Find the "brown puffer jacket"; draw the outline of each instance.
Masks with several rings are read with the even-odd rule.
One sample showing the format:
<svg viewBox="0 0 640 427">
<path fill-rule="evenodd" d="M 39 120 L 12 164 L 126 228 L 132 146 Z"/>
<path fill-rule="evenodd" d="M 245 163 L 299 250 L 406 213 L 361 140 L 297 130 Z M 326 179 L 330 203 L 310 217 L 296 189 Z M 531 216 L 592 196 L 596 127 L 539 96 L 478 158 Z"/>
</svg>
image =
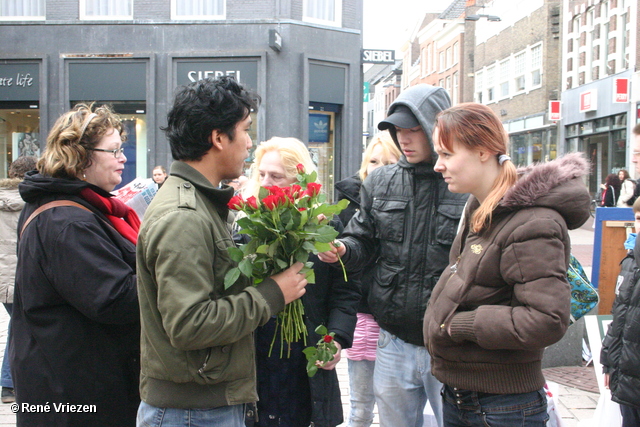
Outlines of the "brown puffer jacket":
<svg viewBox="0 0 640 427">
<path fill-rule="evenodd" d="M 588 164 L 580 154 L 569 154 L 560 159 L 521 170 L 522 176 L 503 198 L 493 213 L 491 226 L 479 234 L 471 233 L 466 222 L 454 242 L 450 255 L 450 267 L 446 268 L 434 290 L 425 315 L 424 328 L 425 343 L 432 357 L 432 372 L 442 382 L 452 387 L 480 392 L 505 394 L 530 392 L 540 389 L 545 381 L 540 367 L 544 348 L 560 340 L 568 327 L 570 311 L 570 289 L 565 277 L 571 248 L 568 230 L 581 226 L 589 216 L 589 195 L 582 178 L 588 173 Z M 464 218 L 469 219 L 479 204 L 475 198 L 470 197 Z M 451 336 L 447 331 L 450 324 Z"/>
</svg>

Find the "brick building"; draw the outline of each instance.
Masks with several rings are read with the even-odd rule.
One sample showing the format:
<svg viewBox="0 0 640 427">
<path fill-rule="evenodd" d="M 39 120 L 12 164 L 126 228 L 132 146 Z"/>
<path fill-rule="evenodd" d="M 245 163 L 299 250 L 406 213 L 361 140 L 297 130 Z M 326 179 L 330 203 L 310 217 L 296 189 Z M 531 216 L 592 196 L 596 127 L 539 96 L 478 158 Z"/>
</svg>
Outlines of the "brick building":
<svg viewBox="0 0 640 427">
<path fill-rule="evenodd" d="M 558 154 L 557 139 L 557 124 L 548 119 L 549 100 L 558 100 L 560 95 L 560 22 L 561 0 L 493 0 L 481 2 L 467 2 L 465 33 L 464 74 L 469 78 L 464 95 L 465 100 L 486 104 L 496 112 L 501 119 L 509 135 L 511 156 L 516 165 L 526 165 L 555 158 Z"/>
</svg>

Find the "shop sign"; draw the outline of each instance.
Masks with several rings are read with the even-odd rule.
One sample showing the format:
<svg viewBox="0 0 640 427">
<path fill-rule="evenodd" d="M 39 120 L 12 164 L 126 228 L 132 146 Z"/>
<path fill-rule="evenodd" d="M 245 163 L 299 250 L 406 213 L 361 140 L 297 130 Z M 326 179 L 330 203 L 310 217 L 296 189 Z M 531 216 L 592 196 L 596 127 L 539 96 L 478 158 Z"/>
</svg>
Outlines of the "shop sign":
<svg viewBox="0 0 640 427">
<path fill-rule="evenodd" d="M 329 143 L 330 116 L 325 114 L 319 114 L 309 113 L 309 143 Z"/>
<path fill-rule="evenodd" d="M 613 103 L 629 103 L 629 83 L 627 78 L 618 78 L 614 80 L 614 96 Z"/>
<path fill-rule="evenodd" d="M 395 51 L 393 50 L 362 49 L 362 63 L 383 64 L 395 64 Z"/>
<path fill-rule="evenodd" d="M 561 120 L 561 102 L 559 101 L 549 101 L 549 117 L 550 121 L 557 121 Z"/>
<path fill-rule="evenodd" d="M 591 90 L 580 94 L 580 113 L 597 110 L 597 89 Z"/>
<path fill-rule="evenodd" d="M 199 61 L 183 61 L 181 60 L 177 62 L 177 85 L 186 85 L 207 78 L 218 78 L 224 76 L 230 76 L 236 79 L 239 83 L 252 89 L 257 91 L 257 82 L 258 62 L 254 60 L 248 61 L 205 60 Z"/>
<path fill-rule="evenodd" d="M 39 99 L 39 64 L 33 63 L 6 63 L 0 65 L 0 101 L 35 101 Z"/>
</svg>

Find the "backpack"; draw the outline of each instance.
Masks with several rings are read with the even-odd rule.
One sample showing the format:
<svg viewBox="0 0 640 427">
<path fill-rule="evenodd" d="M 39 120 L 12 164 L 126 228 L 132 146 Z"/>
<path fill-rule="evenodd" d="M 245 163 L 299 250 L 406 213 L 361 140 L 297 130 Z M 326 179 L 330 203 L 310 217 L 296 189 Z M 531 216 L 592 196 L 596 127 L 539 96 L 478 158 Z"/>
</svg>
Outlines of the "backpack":
<svg viewBox="0 0 640 427">
<path fill-rule="evenodd" d="M 571 306 L 570 325 L 574 323 L 579 319 L 590 312 L 599 302 L 599 296 L 597 291 L 592 285 L 579 261 L 571 254 L 567 275 L 567 279 L 571 289 Z"/>
</svg>

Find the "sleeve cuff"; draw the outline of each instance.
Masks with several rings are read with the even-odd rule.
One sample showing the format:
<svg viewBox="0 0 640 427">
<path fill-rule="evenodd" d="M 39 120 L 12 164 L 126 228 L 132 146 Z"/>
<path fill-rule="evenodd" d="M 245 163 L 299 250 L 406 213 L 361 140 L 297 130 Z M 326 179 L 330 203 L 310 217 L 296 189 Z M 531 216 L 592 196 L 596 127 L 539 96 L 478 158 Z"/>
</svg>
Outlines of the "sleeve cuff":
<svg viewBox="0 0 640 427">
<path fill-rule="evenodd" d="M 477 342 L 473 326 L 475 318 L 476 311 L 470 311 L 466 312 L 461 312 L 453 316 L 451 323 L 451 337 L 453 341 L 458 342 L 466 341 Z"/>
<path fill-rule="evenodd" d="M 267 302 L 269 306 L 271 311 L 270 315 L 274 315 L 279 312 L 283 310 L 285 305 L 284 300 L 284 296 L 282 292 L 276 282 L 272 278 L 267 278 L 257 285 L 257 289 Z"/>
</svg>

